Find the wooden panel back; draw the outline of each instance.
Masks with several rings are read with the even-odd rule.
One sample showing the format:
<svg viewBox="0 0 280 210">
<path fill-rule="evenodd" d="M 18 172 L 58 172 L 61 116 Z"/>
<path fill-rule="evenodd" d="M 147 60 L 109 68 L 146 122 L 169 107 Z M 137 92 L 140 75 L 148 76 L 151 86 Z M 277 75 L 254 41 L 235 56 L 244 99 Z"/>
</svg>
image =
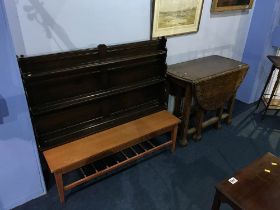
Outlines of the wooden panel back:
<svg viewBox="0 0 280 210">
<path fill-rule="evenodd" d="M 148 41 L 107 47 L 106 45 L 100 45 L 95 49 L 90 49 L 31 57 L 20 57 L 18 60 L 20 67 L 36 137 L 40 149 L 43 150 L 74 140 L 148 114 L 165 109 L 166 103 L 165 87 L 166 57 L 166 39 L 160 39 L 158 40 Z"/>
</svg>

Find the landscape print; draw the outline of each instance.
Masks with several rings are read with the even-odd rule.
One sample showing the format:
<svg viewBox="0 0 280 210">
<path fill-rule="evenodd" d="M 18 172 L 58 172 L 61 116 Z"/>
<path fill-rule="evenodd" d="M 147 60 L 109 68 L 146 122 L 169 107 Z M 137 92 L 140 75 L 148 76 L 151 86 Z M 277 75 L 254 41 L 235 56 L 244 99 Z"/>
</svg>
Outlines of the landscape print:
<svg viewBox="0 0 280 210">
<path fill-rule="evenodd" d="M 187 1 L 183 0 L 162 0 L 160 5 L 159 18 L 158 28 L 165 28 L 177 26 L 187 25 L 194 24 L 195 22 L 197 8 L 198 2 L 197 0 L 191 0 Z"/>
<path fill-rule="evenodd" d="M 154 11 L 153 33 L 152 36 L 155 37 L 164 36 L 168 36 L 186 33 L 197 32 L 198 30 L 203 2 L 203 0 L 155 0 Z"/>
</svg>

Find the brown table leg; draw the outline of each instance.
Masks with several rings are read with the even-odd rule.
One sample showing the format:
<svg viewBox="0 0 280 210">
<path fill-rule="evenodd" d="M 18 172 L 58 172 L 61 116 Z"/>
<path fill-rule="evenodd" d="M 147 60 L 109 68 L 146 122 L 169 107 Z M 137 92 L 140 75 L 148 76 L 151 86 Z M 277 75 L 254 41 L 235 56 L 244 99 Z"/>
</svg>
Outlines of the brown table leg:
<svg viewBox="0 0 280 210">
<path fill-rule="evenodd" d="M 217 128 L 215 129 L 220 129 L 221 127 L 222 116 L 224 108 L 223 107 L 219 109 L 218 109 L 216 113 L 216 115 L 218 118 L 218 120 L 215 126 Z"/>
<path fill-rule="evenodd" d="M 216 190 L 215 196 L 214 199 L 212 206 L 212 210 L 219 210 L 220 209 L 221 201 L 220 192 Z"/>
<path fill-rule="evenodd" d="M 181 97 L 177 95 L 175 95 L 174 98 L 175 98 L 174 109 L 174 114 L 176 117 L 180 117 L 181 113 Z"/>
<path fill-rule="evenodd" d="M 193 137 L 194 139 L 198 141 L 199 140 L 201 140 L 202 136 L 202 125 L 204 117 L 204 110 L 202 110 L 202 109 L 198 107 L 196 111 L 195 117 L 195 121 L 196 131 Z M 198 104 L 197 106 L 199 106 Z"/>
<path fill-rule="evenodd" d="M 55 178 L 58 191 L 61 203 L 64 203 L 65 199 L 64 192 L 64 187 L 63 183 L 62 174 L 60 173 L 54 173 Z"/>
<path fill-rule="evenodd" d="M 211 210 L 219 210 L 221 205 L 221 203 L 226 203 L 231 206 L 233 210 L 243 210 L 240 208 L 233 202 L 229 199 L 222 193 L 218 190 L 216 188 L 216 191 L 212 206 Z"/>
<path fill-rule="evenodd" d="M 178 129 L 178 125 L 176 126 L 175 126 L 171 132 L 172 147 L 171 149 L 173 153 L 174 151 L 175 153 L 176 143 L 177 133 Z"/>
<path fill-rule="evenodd" d="M 183 117 L 181 126 L 183 131 L 181 137 L 179 141 L 181 146 L 186 146 L 188 142 L 187 138 L 188 132 L 189 121 L 191 109 L 192 95 L 192 89 L 190 85 L 187 85 L 185 89 L 184 105 L 183 112 Z"/>
<path fill-rule="evenodd" d="M 230 99 L 228 103 L 228 113 L 229 115 L 227 119 L 226 118 L 226 123 L 230 125 L 232 122 L 232 116 L 234 105 L 236 94 L 236 92 Z"/>
</svg>

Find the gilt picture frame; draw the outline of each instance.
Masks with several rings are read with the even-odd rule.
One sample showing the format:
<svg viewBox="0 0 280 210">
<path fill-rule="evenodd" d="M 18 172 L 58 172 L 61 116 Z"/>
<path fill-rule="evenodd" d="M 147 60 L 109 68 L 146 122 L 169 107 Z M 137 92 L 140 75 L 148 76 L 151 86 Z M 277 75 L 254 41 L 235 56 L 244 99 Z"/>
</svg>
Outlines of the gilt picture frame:
<svg viewBox="0 0 280 210">
<path fill-rule="evenodd" d="M 155 38 L 165 36 L 172 36 L 190 33 L 194 33 L 198 31 L 203 7 L 204 0 L 154 0 L 153 5 L 153 10 L 152 33 L 152 38 Z"/>
<path fill-rule="evenodd" d="M 251 9 L 253 6 L 254 0 L 212 0 L 212 3 L 211 12 L 220 12 L 236 10 L 244 10 Z"/>
</svg>

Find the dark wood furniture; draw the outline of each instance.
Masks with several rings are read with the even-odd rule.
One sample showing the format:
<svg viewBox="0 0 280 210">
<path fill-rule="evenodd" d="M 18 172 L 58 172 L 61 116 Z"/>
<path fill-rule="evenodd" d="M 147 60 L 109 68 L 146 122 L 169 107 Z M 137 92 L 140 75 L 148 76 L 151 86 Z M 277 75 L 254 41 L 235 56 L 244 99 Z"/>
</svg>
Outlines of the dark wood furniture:
<svg viewBox="0 0 280 210">
<path fill-rule="evenodd" d="M 97 49 L 90 49 L 47 55 L 31 57 L 22 57 L 18 59 L 31 115 L 34 131 L 39 149 L 43 154 L 51 172 L 54 173 L 61 202 L 64 202 L 64 191 L 70 189 L 160 149 L 170 147 L 174 151 L 176 142 L 177 128 L 180 120 L 166 111 L 167 100 L 166 85 L 166 38 L 156 40 L 113 46 L 99 45 Z M 63 176 L 76 171 L 81 171 L 82 177 L 68 184 L 63 183 Z M 170 133 L 171 138 L 154 138 L 165 133 Z"/>
<path fill-rule="evenodd" d="M 228 180 L 224 180 L 216 186 L 216 192 L 212 208 L 212 210 L 219 210 L 222 202 L 227 203 L 235 210 L 280 210 L 280 178 L 280 159 L 270 153 L 268 153 L 259 159 L 258 159 L 248 166 L 235 174 L 234 177 L 239 181 L 232 185 Z"/>
<path fill-rule="evenodd" d="M 280 97 L 280 96 L 276 94 L 276 92 L 279 86 L 280 78 L 280 74 L 278 71 L 277 76 L 277 77 L 272 89 L 272 92 L 270 93 L 266 93 L 267 89 L 268 86 L 271 81 L 273 74 L 274 73 L 276 69 L 280 69 L 280 57 L 278 56 L 268 56 L 268 58 L 272 63 L 273 64 L 268 78 L 264 87 L 261 95 L 258 102 L 256 109 L 258 109 L 261 102 L 263 102 L 265 106 L 264 112 L 263 113 L 262 118 L 263 120 L 268 110 L 280 110 L 280 99 L 274 98 L 276 96 Z"/>
<path fill-rule="evenodd" d="M 227 123 L 231 123 L 233 106 L 235 98 L 235 94 L 242 81 L 245 76 L 248 69 L 248 65 L 234 60 L 215 55 L 168 66 L 167 72 L 170 88 L 170 94 L 175 96 L 175 107 L 174 114 L 182 119 L 182 123 L 180 127 L 180 145 L 187 145 L 187 134 L 194 134 L 195 139 L 200 139 L 202 129 L 213 124 L 220 128 L 222 119 L 227 119 Z M 189 120 L 193 101 L 195 104 L 196 119 L 195 128 L 189 128 Z M 211 111 L 216 110 L 218 115 L 204 122 L 203 123 L 204 111 Z M 224 112 L 224 106 L 227 101 L 228 103 L 228 107 L 227 112 Z"/>
<path fill-rule="evenodd" d="M 99 45 L 98 48 L 31 57 L 20 57 L 18 60 L 27 97 L 34 130 L 38 146 L 41 151 L 45 150 L 123 123 L 127 122 L 152 113 L 166 109 L 166 93 L 165 89 L 166 59 L 166 39 L 162 39 L 114 46 Z"/>
</svg>

